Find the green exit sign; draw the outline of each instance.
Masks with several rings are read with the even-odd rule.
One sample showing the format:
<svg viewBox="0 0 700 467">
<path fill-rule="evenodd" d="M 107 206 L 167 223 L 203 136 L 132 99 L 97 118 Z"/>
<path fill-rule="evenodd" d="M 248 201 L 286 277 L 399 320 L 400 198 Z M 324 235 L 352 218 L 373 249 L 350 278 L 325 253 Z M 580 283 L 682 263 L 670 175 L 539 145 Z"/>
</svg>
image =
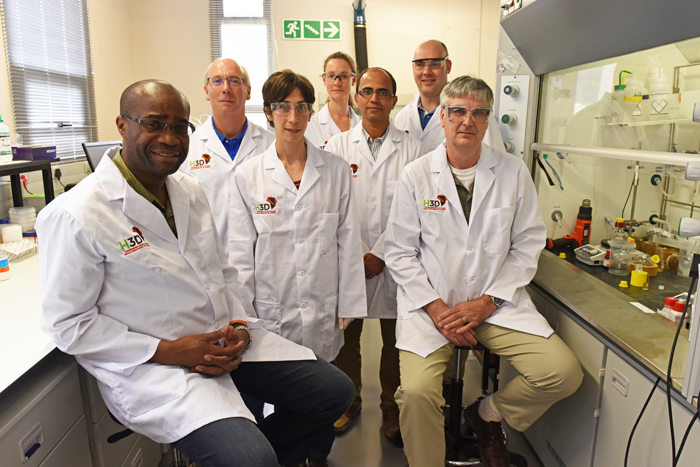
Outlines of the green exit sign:
<svg viewBox="0 0 700 467">
<path fill-rule="evenodd" d="M 341 20 L 312 20 L 290 19 L 285 19 L 283 22 L 283 39 L 288 40 L 341 40 Z"/>
</svg>

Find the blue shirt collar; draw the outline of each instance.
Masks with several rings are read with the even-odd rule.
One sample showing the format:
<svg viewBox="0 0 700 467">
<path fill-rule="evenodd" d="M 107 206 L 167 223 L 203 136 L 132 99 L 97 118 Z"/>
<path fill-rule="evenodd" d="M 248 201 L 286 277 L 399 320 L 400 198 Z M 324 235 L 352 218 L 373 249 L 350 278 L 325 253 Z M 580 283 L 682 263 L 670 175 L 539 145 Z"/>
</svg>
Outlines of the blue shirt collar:
<svg viewBox="0 0 700 467">
<path fill-rule="evenodd" d="M 233 161 L 236 156 L 238 151 L 239 151 L 242 140 L 244 137 L 247 130 L 248 125 L 248 121 L 246 117 L 244 127 L 242 133 L 234 138 L 228 138 L 219 132 L 215 125 L 214 121 L 212 116 L 212 126 L 216 134 L 222 143 L 224 147 Z"/>
<path fill-rule="evenodd" d="M 417 106 L 422 129 L 424 130 L 435 112 L 437 108 L 432 111 L 428 113 L 424 107 L 422 107 L 421 98 L 419 95 Z"/>
</svg>

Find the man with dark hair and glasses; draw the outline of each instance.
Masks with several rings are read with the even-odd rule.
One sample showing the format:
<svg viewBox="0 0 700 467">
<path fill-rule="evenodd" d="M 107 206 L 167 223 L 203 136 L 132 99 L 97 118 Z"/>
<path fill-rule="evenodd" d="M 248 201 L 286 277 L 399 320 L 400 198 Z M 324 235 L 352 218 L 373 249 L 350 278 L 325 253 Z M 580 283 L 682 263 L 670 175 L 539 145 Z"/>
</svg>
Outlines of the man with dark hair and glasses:
<svg viewBox="0 0 700 467">
<path fill-rule="evenodd" d="M 395 118 L 395 126 L 420 140 L 425 154 L 432 151 L 446 138 L 440 124 L 440 113 L 438 109 L 440 101 L 440 93 L 448 82 L 448 75 L 452 68 L 452 62 L 449 57 L 447 47 L 443 42 L 435 40 L 429 40 L 422 43 L 416 48 L 412 62 L 413 75 L 420 95 L 399 111 Z M 491 128 L 486 131 L 485 142 L 492 147 L 498 149 L 504 149 L 503 141 L 494 116 L 490 115 Z"/>
<path fill-rule="evenodd" d="M 217 229 L 226 247 L 229 225 L 228 214 L 228 173 L 235 170 L 242 162 L 265 151 L 275 141 L 275 135 L 252 122 L 245 116 L 245 104 L 251 97 L 251 84 L 247 69 L 232 59 L 224 58 L 212 62 L 205 72 L 204 81 L 205 99 L 211 103 L 212 116 L 199 126 L 192 137 L 188 157 L 179 170 L 199 180 L 209 201 Z"/>
<path fill-rule="evenodd" d="M 42 293 L 41 324 L 60 350 L 76 356 L 79 363 L 95 377 L 108 409 L 123 425 L 160 443 L 170 443 L 201 467 L 255 466 L 276 467 L 292 458 L 347 409 L 355 395 L 352 383 L 340 370 L 314 356 L 311 351 L 263 329 L 259 320 L 246 316 L 238 296 L 237 271 L 228 260 L 216 230 L 206 197 L 198 182 L 177 171 L 189 148 L 189 103 L 182 93 L 164 81 L 148 80 L 129 85 L 122 96 L 117 124 L 124 146 L 111 149 L 89 177 L 45 207 L 38 216 L 36 229 L 43 237 L 40 261 Z M 244 393 L 275 405 L 276 412 L 258 424 L 241 399 Z"/>
<path fill-rule="evenodd" d="M 361 123 L 351 130 L 332 137 L 326 149 L 345 158 L 353 171 L 353 190 L 359 210 L 368 311 L 368 318 L 380 319 L 382 339 L 381 363 L 380 368 L 382 424 L 384 435 L 396 445 L 402 445 L 399 424 L 399 411 L 394 396 L 399 383 L 399 365 L 395 334 L 396 328 L 396 286 L 384 264 L 384 233 L 396 183 L 403 167 L 422 155 L 421 143 L 390 123 L 390 114 L 397 101 L 395 80 L 389 72 L 381 68 L 368 68 L 362 72 L 357 82 L 356 101 L 361 111 L 362 118 Z M 345 343 L 336 359 L 336 365 L 352 379 L 356 389 L 355 402 L 335 424 L 336 433 L 341 434 L 348 430 L 353 420 L 360 413 L 362 402 L 360 391 L 362 387 L 360 341 L 364 320 L 354 320 L 345 331 Z"/>
<path fill-rule="evenodd" d="M 409 464 L 424 467 L 444 466 L 445 455 L 444 419 L 440 408 L 445 402 L 442 392 L 443 375 L 456 345 L 465 346 L 479 342 L 514 366 L 520 374 L 498 391 L 484 399 L 480 398 L 466 409 L 465 417 L 478 436 L 482 461 L 489 467 L 510 467 L 501 424 L 502 419 L 518 431 L 524 431 L 556 402 L 574 393 L 584 377 L 577 359 L 534 306 L 525 289 L 535 274 L 539 256 L 545 244 L 546 232 L 534 185 L 527 167 L 519 158 L 483 143 L 493 105 L 493 92 L 483 80 L 470 76 L 461 76 L 442 89 L 439 113 L 446 140 L 435 150 L 407 166 L 400 176 L 385 234 L 385 262 L 398 286 L 397 346 L 400 350 L 401 383 L 396 396 L 401 413 L 400 423 Z"/>
</svg>

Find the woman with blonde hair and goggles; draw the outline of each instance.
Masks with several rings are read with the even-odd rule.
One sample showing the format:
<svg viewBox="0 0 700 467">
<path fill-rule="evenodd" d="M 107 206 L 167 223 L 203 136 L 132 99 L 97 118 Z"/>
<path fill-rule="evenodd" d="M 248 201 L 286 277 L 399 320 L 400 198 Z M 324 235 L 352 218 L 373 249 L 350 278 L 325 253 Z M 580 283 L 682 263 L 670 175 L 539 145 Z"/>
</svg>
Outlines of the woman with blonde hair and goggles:
<svg viewBox="0 0 700 467">
<path fill-rule="evenodd" d="M 318 148 L 323 149 L 332 136 L 349 130 L 358 124 L 362 118 L 355 113 L 352 100 L 350 96 L 355 83 L 357 70 L 353 58 L 342 52 L 335 52 L 327 57 L 324 62 L 324 70 L 322 78 L 329 96 L 327 103 L 318 113 L 312 117 L 308 125 L 305 136 Z"/>
</svg>

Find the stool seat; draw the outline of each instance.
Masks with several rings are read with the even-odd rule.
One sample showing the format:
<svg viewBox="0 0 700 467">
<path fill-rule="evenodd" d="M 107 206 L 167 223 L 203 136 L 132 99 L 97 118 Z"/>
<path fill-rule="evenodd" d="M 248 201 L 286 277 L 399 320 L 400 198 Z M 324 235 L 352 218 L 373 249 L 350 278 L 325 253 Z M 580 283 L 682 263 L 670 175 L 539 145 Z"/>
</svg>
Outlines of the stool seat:
<svg viewBox="0 0 700 467">
<path fill-rule="evenodd" d="M 488 348 L 482 344 L 478 343 L 472 346 L 455 346 L 455 368 L 449 395 L 449 421 L 446 432 L 446 466 L 459 466 L 482 465 L 478 445 L 478 439 L 471 433 L 471 429 L 466 423 L 462 424 L 462 415 L 464 408 L 462 404 L 464 364 L 470 350 L 475 352 L 479 351 L 483 353 L 481 360 L 482 366 L 482 393 L 487 395 L 490 370 L 494 369 L 493 392 L 498 390 L 498 369 L 500 361 L 496 354 L 492 354 Z M 509 452 L 511 466 L 527 467 L 527 460 L 519 454 Z M 495 357 L 492 363 L 491 356 Z"/>
</svg>

